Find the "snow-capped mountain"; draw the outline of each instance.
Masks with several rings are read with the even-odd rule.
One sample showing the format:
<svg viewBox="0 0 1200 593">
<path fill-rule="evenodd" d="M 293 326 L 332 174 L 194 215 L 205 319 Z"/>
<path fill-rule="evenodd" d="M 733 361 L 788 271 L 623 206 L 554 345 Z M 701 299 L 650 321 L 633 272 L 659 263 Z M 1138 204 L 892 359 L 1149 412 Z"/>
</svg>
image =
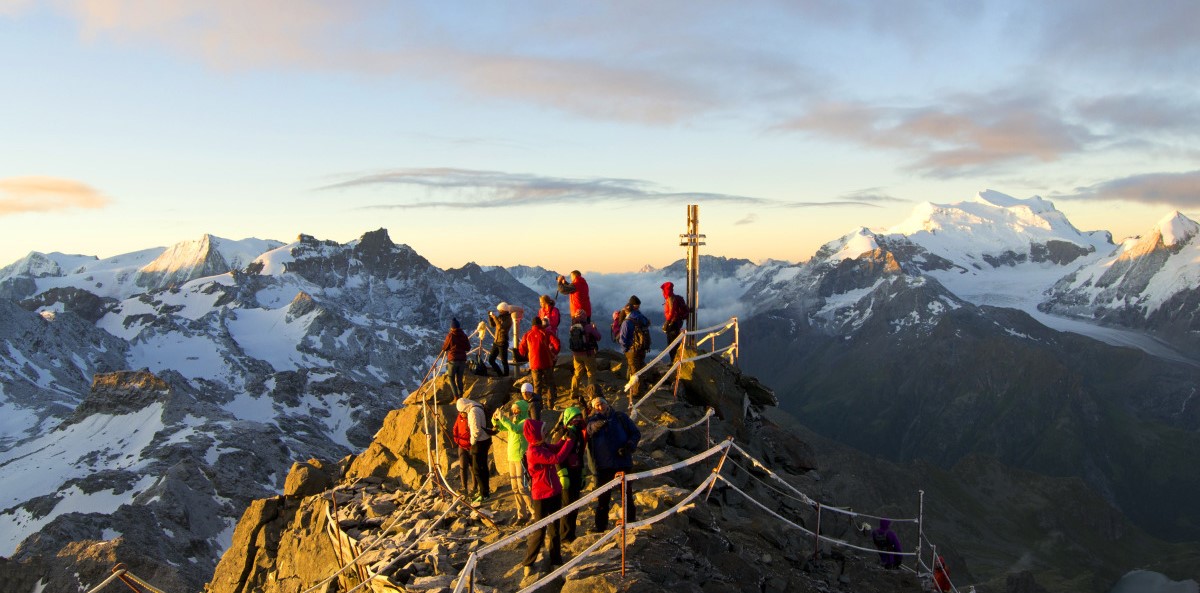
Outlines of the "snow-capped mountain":
<svg viewBox="0 0 1200 593">
<path fill-rule="evenodd" d="M 1057 282 L 1041 308 L 1048 312 L 1085 317 L 1128 326 L 1186 333 L 1200 328 L 1200 320 L 1197 316 L 1197 291 L 1200 286 L 1200 242 L 1196 241 L 1200 226 L 1177 211 L 1163 218 L 1145 237 L 1129 239 L 1108 257 L 1084 266 Z"/>
<path fill-rule="evenodd" d="M 259 241 L 227 242 L 210 237 L 153 255 L 151 251 L 104 260 L 27 257 L 8 276 L 33 281 L 35 294 L 19 302 L 0 298 L 0 327 L 6 348 L 0 351 L 1 466 L 38 475 L 36 480 L 11 482 L 0 490 L 0 555 L 23 561 L 53 561 L 63 545 L 81 538 L 107 542 L 159 560 L 165 566 L 186 566 L 180 584 L 192 589 L 206 578 L 231 535 L 232 524 L 249 500 L 277 492 L 292 461 L 316 455 L 335 460 L 367 444 L 385 416 L 428 369 L 454 316 L 470 331 L 486 311 L 505 301 L 535 307 L 536 295 L 501 268 L 485 270 L 473 264 L 452 271 L 437 268 L 407 246 L 394 244 L 382 228 L 344 245 L 303 235 L 290 245 Z M 87 290 L 124 274 L 104 299 Z M 157 289 L 128 294 L 154 270 Z M 224 267 L 225 273 L 186 279 Z"/>
</svg>

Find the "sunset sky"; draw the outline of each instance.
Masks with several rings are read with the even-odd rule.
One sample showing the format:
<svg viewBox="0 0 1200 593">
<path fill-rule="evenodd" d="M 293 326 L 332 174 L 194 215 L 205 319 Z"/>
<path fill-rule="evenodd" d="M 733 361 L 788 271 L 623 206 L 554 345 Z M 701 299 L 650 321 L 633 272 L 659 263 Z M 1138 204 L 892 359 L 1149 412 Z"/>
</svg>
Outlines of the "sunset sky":
<svg viewBox="0 0 1200 593">
<path fill-rule="evenodd" d="M 1083 230 L 1108 229 L 1118 238 L 1144 233 L 1172 209 L 1200 219 L 1200 3 L 1195 0 L 975 2 L 805 0 L 772 2 L 523 2 L 489 3 L 281 0 L 0 0 L 0 267 L 35 250 L 110 255 L 212 235 L 292 241 L 299 232 L 344 242 L 381 226 L 440 266 L 534 264 L 561 270 L 622 271 L 678 260 L 687 203 L 699 203 L 709 253 L 755 259 L 806 260 L 819 245 L 860 226 L 882 229 L 897 224 L 920 202 L 957 203 L 988 187 L 1017 197 L 1045 196 Z"/>
</svg>

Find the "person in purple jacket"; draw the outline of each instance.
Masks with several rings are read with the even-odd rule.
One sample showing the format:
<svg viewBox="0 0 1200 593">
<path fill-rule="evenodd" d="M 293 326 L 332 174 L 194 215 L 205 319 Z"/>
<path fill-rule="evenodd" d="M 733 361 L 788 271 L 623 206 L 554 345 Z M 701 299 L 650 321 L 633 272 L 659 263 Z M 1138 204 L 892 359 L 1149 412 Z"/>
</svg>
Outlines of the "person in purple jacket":
<svg viewBox="0 0 1200 593">
<path fill-rule="evenodd" d="M 900 568 L 903 557 L 899 555 L 903 550 L 899 539 L 896 533 L 890 529 L 891 519 L 879 519 L 878 528 L 871 532 L 872 540 L 876 548 L 880 550 L 880 559 L 883 567 L 889 569 Z"/>
</svg>

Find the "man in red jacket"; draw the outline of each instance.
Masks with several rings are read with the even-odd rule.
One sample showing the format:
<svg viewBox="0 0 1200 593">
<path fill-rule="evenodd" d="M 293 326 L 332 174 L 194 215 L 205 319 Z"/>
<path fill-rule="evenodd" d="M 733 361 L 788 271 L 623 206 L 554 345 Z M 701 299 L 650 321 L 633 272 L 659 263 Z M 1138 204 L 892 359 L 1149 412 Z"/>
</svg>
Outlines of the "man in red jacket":
<svg viewBox="0 0 1200 593">
<path fill-rule="evenodd" d="M 590 300 L 589 287 L 587 282 L 578 270 L 570 272 L 571 279 L 569 283 L 562 275 L 557 278 L 558 291 L 562 294 L 569 295 L 569 301 L 571 318 L 574 319 L 581 310 L 589 321 L 592 316 L 592 309 Z"/>
<path fill-rule="evenodd" d="M 542 433 L 544 423 L 531 419 L 524 422 L 523 433 L 529 445 L 526 455 L 526 462 L 531 478 L 531 492 L 536 520 L 540 520 L 562 509 L 562 488 L 557 471 L 557 465 L 566 461 L 573 449 L 570 434 L 558 444 L 552 445 L 545 442 Z M 549 530 L 550 540 L 548 551 L 550 567 L 562 565 L 560 522 L 554 521 L 530 535 L 527 541 L 527 553 L 520 566 L 524 567 L 524 576 L 528 576 L 532 571 L 532 566 L 542 546 L 546 531 Z"/>
<path fill-rule="evenodd" d="M 544 330 L 543 323 L 540 317 L 534 317 L 532 321 L 532 327 L 523 337 L 519 345 L 519 353 L 528 358 L 532 376 L 532 381 L 537 397 L 541 398 L 545 408 L 552 409 L 557 399 L 557 391 L 553 375 L 553 370 L 560 347 L 560 343 L 557 337 Z"/>
</svg>

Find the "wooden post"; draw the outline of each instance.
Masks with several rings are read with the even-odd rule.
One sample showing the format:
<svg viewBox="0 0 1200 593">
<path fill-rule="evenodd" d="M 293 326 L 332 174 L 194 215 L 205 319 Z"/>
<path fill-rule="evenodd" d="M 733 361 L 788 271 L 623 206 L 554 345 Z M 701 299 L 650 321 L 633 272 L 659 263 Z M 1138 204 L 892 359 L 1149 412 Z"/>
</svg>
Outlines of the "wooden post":
<svg viewBox="0 0 1200 593">
<path fill-rule="evenodd" d="M 626 574 L 626 535 L 628 512 L 627 487 L 626 477 L 625 472 L 619 472 L 618 475 L 621 480 L 621 516 L 620 520 L 621 528 L 621 573 L 623 579 Z"/>
<path fill-rule="evenodd" d="M 688 331 L 695 331 L 697 327 L 697 312 L 699 307 L 698 292 L 699 268 L 699 247 L 705 245 L 705 235 L 699 233 L 699 224 L 698 205 L 687 205 L 688 224 L 687 232 L 680 235 L 680 246 L 688 247 L 687 266 L 687 278 L 686 297 L 690 311 L 684 328 Z M 690 334 L 685 339 L 684 345 L 688 349 L 695 349 L 695 338 Z"/>
</svg>

